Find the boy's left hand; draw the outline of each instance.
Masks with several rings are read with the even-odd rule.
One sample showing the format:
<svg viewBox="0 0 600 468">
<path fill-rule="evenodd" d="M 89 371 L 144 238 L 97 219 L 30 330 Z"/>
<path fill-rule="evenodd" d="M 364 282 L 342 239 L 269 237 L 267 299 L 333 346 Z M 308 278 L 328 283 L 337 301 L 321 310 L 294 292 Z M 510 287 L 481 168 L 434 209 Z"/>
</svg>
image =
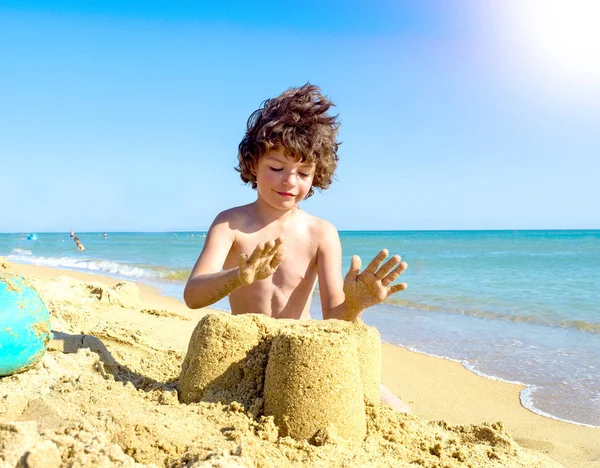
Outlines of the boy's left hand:
<svg viewBox="0 0 600 468">
<path fill-rule="evenodd" d="M 361 263 L 360 257 L 356 255 L 352 257 L 351 266 L 345 278 L 344 282 L 345 304 L 353 316 L 347 319 L 354 319 L 365 309 L 381 302 L 394 293 L 408 288 L 404 282 L 390 286 L 407 268 L 407 264 L 401 261 L 400 255 L 395 255 L 385 263 L 381 265 L 388 255 L 388 251 L 384 249 L 372 260 L 362 273 L 360 273 Z"/>
</svg>

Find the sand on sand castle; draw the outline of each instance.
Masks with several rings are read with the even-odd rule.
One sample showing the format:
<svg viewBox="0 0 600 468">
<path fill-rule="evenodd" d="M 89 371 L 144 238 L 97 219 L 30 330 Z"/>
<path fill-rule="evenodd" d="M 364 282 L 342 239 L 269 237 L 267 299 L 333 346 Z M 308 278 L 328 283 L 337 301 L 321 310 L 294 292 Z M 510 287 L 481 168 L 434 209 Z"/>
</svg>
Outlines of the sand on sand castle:
<svg viewBox="0 0 600 468">
<path fill-rule="evenodd" d="M 300 397 L 298 387 L 290 393 L 288 402 L 281 400 L 280 386 L 295 387 L 284 357 L 289 351 L 296 366 L 304 362 L 316 362 L 301 344 L 303 333 L 318 346 L 335 346 L 347 332 L 343 324 L 339 330 L 328 331 L 329 324 L 315 322 L 275 333 L 261 318 L 242 319 L 253 323 L 256 331 L 248 324 L 247 340 L 255 335 L 259 337 L 258 347 L 242 344 L 245 353 L 224 348 L 213 359 L 233 359 L 238 367 L 233 366 L 229 380 L 206 379 L 189 387 L 200 401 L 181 403 L 177 390 L 188 346 L 203 346 L 199 341 L 190 340 L 193 328 L 187 318 L 196 317 L 183 308 L 165 316 L 142 313 L 142 309 L 170 310 L 163 305 L 147 303 L 134 307 L 98 300 L 84 281 L 31 277 L 31 281 L 48 306 L 53 331 L 60 331 L 60 336 L 91 337 L 89 347 L 47 351 L 38 365 L 26 372 L 0 378 L 0 466 L 61 467 L 129 466 L 243 467 L 342 466 L 398 467 L 409 466 L 479 466 L 550 467 L 559 465 L 542 455 L 523 449 L 510 438 L 500 423 L 450 426 L 442 422 L 426 422 L 412 415 L 398 414 L 383 406 L 363 400 L 365 428 L 361 441 L 341 437 L 335 430 L 321 432 L 312 441 L 285 436 L 285 425 L 275 423 L 276 414 L 266 415 L 267 401 L 272 397 L 272 413 L 294 411 L 294 401 L 311 409 L 311 402 Z M 375 375 L 365 376 L 360 357 L 337 355 L 347 370 L 352 389 L 339 383 L 344 392 L 366 395 L 374 389 Z M 315 394 L 324 402 L 339 404 L 318 381 L 313 381 Z M 232 321 L 231 338 L 237 336 L 239 321 Z M 341 370 L 330 370 L 334 380 L 340 378 Z M 332 364 L 323 356 L 322 370 Z M 264 345 L 266 336 L 272 336 L 269 349 Z M 352 414 L 352 425 L 362 417 Z M 246 395 L 254 389 L 254 402 Z M 265 369 L 254 374 L 247 369 Z M 335 414 L 346 411 L 340 406 Z M 195 364 L 188 363 L 188 373 Z M 231 402 L 219 401 L 226 396 Z"/>
<path fill-rule="evenodd" d="M 241 402 L 251 414 L 273 416 L 281 435 L 312 440 L 319 434 L 332 431 L 343 438 L 360 441 L 366 436 L 365 403 L 378 403 L 381 366 L 380 337 L 376 329 L 359 322 L 350 323 L 336 320 L 303 322 L 291 320 L 277 320 L 260 315 L 250 314 L 233 317 L 223 314 L 209 314 L 200 321 L 192 336 L 179 380 L 179 399 L 187 403 L 201 401 Z"/>
</svg>

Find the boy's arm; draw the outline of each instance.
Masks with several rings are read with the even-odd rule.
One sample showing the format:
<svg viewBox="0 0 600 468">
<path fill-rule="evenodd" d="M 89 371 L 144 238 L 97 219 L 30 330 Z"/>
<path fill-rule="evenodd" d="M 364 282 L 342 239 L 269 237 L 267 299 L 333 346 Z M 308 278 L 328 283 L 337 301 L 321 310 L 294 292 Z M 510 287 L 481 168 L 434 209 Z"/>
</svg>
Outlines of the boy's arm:
<svg viewBox="0 0 600 468">
<path fill-rule="evenodd" d="M 342 250 L 338 232 L 333 225 L 323 220 L 319 220 L 322 224 L 319 227 L 320 231 L 319 236 L 320 240 L 317 258 L 318 278 L 323 317 L 325 319 L 343 319 L 347 312 L 344 304 L 344 299 L 342 273 Z"/>
<path fill-rule="evenodd" d="M 396 255 L 381 266 L 388 254 L 387 250 L 382 250 L 360 274 L 361 261 L 359 256 L 353 256 L 350 269 L 342 283 L 341 258 L 341 243 L 336 229 L 330 224 L 324 222 L 317 262 L 318 268 L 319 285 L 324 319 L 338 319 L 351 321 L 355 319 L 367 308 L 381 302 L 392 294 L 406 288 L 406 283 L 389 286 L 407 267 L 406 263 L 401 261 L 400 257 Z"/>
<path fill-rule="evenodd" d="M 257 246 L 249 257 L 245 254 L 240 255 L 237 267 L 222 271 L 223 265 L 235 240 L 234 232 L 229 228 L 229 221 L 223 213 L 216 218 L 207 235 L 204 247 L 193 269 L 184 290 L 184 299 L 187 306 L 193 309 L 205 307 L 214 303 L 226 296 L 238 288 L 268 277 L 273 274 L 283 260 L 284 253 L 282 237 Z"/>
<path fill-rule="evenodd" d="M 234 234 L 228 225 L 229 223 L 222 212 L 215 219 L 208 232 L 203 249 L 193 268 L 184 290 L 184 299 L 187 306 L 193 309 L 205 307 L 216 302 L 226 296 L 234 290 L 241 286 L 237 268 L 221 271 L 224 263 L 234 241 Z"/>
</svg>

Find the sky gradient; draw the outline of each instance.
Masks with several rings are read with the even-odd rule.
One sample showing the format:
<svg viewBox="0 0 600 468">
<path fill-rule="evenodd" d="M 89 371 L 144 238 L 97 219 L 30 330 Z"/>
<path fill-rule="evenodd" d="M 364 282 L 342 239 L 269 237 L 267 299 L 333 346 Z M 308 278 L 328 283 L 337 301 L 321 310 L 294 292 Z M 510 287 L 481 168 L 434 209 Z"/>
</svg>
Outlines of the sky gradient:
<svg viewBox="0 0 600 468">
<path fill-rule="evenodd" d="M 421 230 L 438 229 L 567 229 L 600 228 L 600 56 L 593 49 L 600 41 L 600 9 L 593 1 L 507 0 L 493 8 L 480 5 L 493 2 L 456 1 L 451 9 L 432 1 L 377 1 L 229 2 L 225 5 L 189 1 L 101 2 L 1 2 L 0 9 L 0 195 L 4 201 L 0 232 L 206 230 L 219 211 L 255 200 L 256 194 L 235 172 L 237 146 L 243 136 L 247 118 L 264 100 L 310 80 L 335 102 L 341 121 L 338 175 L 331 188 L 300 204 L 306 211 L 332 221 L 340 230 L 361 229 Z"/>
</svg>

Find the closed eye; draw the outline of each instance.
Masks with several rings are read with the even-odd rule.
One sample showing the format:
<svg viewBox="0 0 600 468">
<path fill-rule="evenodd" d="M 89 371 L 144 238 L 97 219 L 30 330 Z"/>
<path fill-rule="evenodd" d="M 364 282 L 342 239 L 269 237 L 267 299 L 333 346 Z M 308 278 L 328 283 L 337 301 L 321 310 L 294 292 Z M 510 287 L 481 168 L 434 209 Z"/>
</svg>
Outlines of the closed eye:
<svg viewBox="0 0 600 468">
<path fill-rule="evenodd" d="M 270 169 L 275 172 L 279 172 L 283 170 L 283 168 L 277 168 L 271 167 L 269 166 Z"/>
<path fill-rule="evenodd" d="M 298 174 L 303 177 L 305 178 L 309 176 L 311 174 L 305 173 L 303 173 L 299 172 Z"/>
</svg>

